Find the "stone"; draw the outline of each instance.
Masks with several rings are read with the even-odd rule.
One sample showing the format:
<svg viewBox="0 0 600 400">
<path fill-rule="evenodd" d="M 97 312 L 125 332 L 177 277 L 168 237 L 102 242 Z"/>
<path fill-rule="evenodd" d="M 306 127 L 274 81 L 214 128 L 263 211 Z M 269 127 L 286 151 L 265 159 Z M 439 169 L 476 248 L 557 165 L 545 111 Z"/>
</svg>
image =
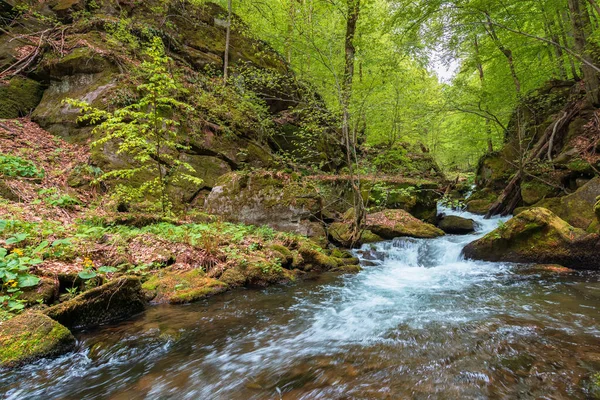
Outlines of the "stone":
<svg viewBox="0 0 600 400">
<path fill-rule="evenodd" d="M 467 203 L 467 205 L 466 210 L 474 214 L 481 215 L 485 215 L 488 211 L 493 202 L 493 201 L 485 199 L 482 199 L 478 200 L 472 200 Z"/>
<path fill-rule="evenodd" d="M 87 291 L 72 299 L 49 308 L 43 312 L 53 319 L 70 328 L 85 329 L 125 319 L 143 311 L 145 307 L 145 301 L 142 290 L 140 278 L 132 276 L 124 276 L 111 281 L 105 284 Z"/>
<path fill-rule="evenodd" d="M 351 232 L 351 222 L 335 222 L 329 225 L 328 230 L 329 239 L 334 243 L 346 248 L 350 248 L 352 244 L 350 240 Z M 354 246 L 359 246 L 363 244 L 383 241 L 384 239 L 366 228 L 362 233 L 360 240 Z"/>
<path fill-rule="evenodd" d="M 142 285 L 143 289 L 147 292 L 147 298 L 152 299 L 156 303 L 164 303 L 177 304 L 190 303 L 225 291 L 229 288 L 227 284 L 219 280 L 209 277 L 200 269 L 194 269 L 187 271 L 177 271 L 169 268 L 158 272 Z"/>
<path fill-rule="evenodd" d="M 575 269 L 589 269 L 596 270 L 600 269 L 600 258 L 597 253 L 600 248 L 600 234 L 590 234 L 579 228 L 573 227 L 546 208 L 535 207 L 524 211 L 482 238 L 471 243 L 465 247 L 464 252 L 465 257 L 479 260 L 545 264 L 558 264 L 565 267 Z"/>
<path fill-rule="evenodd" d="M 475 231 L 475 221 L 471 219 L 464 218 L 459 216 L 449 215 L 451 216 L 443 216 L 442 218 L 438 223 L 439 228 L 446 233 L 451 234 L 467 234 L 471 233 Z"/>
<path fill-rule="evenodd" d="M 595 177 L 573 193 L 563 197 L 545 199 L 535 204 L 536 207 L 543 207 L 548 209 L 567 222 L 571 225 L 586 230 L 596 221 L 596 216 L 594 209 L 597 197 L 600 196 L 600 177 Z"/>
<path fill-rule="evenodd" d="M 44 358 L 56 357 L 73 350 L 77 341 L 67 328 L 43 314 L 38 312 L 27 312 L 16 317 L 0 323 L 0 368 L 7 368 L 15 367 Z"/>
<path fill-rule="evenodd" d="M 385 210 L 377 213 L 367 215 L 366 222 L 366 228 L 375 234 L 385 239 L 392 239 L 398 237 L 433 238 L 443 236 L 444 232 L 438 228 L 428 223 L 419 220 L 404 210 Z"/>
</svg>

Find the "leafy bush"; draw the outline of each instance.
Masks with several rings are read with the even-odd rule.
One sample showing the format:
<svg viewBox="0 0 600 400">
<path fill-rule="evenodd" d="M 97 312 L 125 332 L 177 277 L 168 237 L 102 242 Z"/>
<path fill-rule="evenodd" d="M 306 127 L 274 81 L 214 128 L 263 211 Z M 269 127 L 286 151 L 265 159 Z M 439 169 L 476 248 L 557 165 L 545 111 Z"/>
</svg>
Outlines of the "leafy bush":
<svg viewBox="0 0 600 400">
<path fill-rule="evenodd" d="M 39 170 L 32 162 L 19 157 L 0 153 L 0 175 L 11 177 L 41 178 L 45 177 L 44 176 L 43 170 Z"/>
<path fill-rule="evenodd" d="M 50 205 L 68 209 L 72 208 L 77 205 L 81 205 L 80 201 L 67 194 L 62 194 L 57 191 L 54 187 L 50 189 L 44 189 L 39 192 L 40 195 L 45 196 L 44 201 Z"/>
<path fill-rule="evenodd" d="M 22 288 L 37 286 L 40 280 L 39 278 L 30 274 L 28 269 L 42 262 L 41 258 L 37 258 L 37 249 L 26 251 L 22 249 L 16 248 L 9 252 L 6 248 L 0 248 L 0 309 L 4 308 L 10 311 L 19 311 L 25 307 L 23 303 L 18 300 Z M 8 245 L 23 242 L 27 237 L 26 233 L 10 237 L 6 242 Z"/>
</svg>

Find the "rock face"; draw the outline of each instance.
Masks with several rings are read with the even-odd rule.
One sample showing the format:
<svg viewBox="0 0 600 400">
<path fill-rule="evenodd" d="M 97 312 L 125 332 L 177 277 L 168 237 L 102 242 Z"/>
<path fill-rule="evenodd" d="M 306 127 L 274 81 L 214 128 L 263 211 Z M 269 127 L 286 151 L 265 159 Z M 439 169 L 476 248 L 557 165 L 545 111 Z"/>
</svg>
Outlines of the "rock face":
<svg viewBox="0 0 600 400">
<path fill-rule="evenodd" d="M 392 239 L 398 237 L 431 238 L 439 237 L 444 235 L 443 231 L 430 224 L 419 220 L 403 210 L 385 210 L 380 212 L 368 215 L 366 221 L 366 228 L 375 234 L 385 239 Z"/>
<path fill-rule="evenodd" d="M 491 261 L 500 261 L 545 264 L 557 264 L 574 269 L 600 269 L 600 258 L 597 253 L 600 248 L 600 235 L 587 233 L 583 230 L 572 226 L 558 217 L 549 210 L 542 208 L 533 208 L 522 212 L 502 226 L 482 238 L 467 245 L 464 250 L 464 255 L 469 258 Z"/>
<path fill-rule="evenodd" d="M 563 197 L 547 199 L 541 201 L 534 206 L 539 207 L 543 207 L 550 210 L 573 226 L 588 230 L 592 224 L 596 222 L 594 207 L 597 197 L 600 196 L 600 177 L 596 177 L 585 184 L 572 194 Z"/>
<path fill-rule="evenodd" d="M 268 172 L 254 174 L 232 173 L 222 177 L 206 199 L 205 208 L 207 212 L 225 217 L 228 221 L 257 225 L 267 225 L 278 230 L 303 234 L 307 236 L 325 235 L 323 231 L 310 222 L 319 218 L 321 211 L 321 198 L 313 185 L 296 179 L 290 175 L 278 175 Z"/>
<path fill-rule="evenodd" d="M 12 368 L 42 358 L 55 357 L 73 350 L 76 342 L 74 337 L 67 328 L 45 315 L 35 312 L 30 312 L 0 323 L 0 368 Z"/>
<path fill-rule="evenodd" d="M 121 277 L 103 285 L 85 292 L 72 299 L 52 307 L 44 312 L 47 316 L 70 328 L 88 328 L 127 318 L 143 311 L 145 307 L 145 302 L 139 278 L 135 277 Z"/>
<path fill-rule="evenodd" d="M 457 216 L 445 216 L 439 221 L 438 226 L 439 228 L 446 233 L 451 234 L 467 234 L 471 233 L 475 231 L 475 224 L 474 220 L 461 217 Z"/>
</svg>

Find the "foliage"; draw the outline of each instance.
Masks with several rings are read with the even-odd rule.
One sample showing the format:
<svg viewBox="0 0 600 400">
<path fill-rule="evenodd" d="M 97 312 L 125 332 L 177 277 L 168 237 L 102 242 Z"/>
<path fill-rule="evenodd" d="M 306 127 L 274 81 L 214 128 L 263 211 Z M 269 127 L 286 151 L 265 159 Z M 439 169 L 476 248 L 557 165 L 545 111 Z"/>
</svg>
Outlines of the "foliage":
<svg viewBox="0 0 600 400">
<path fill-rule="evenodd" d="M 118 197 L 126 201 L 137 201 L 153 196 L 157 199 L 163 215 L 172 209 L 167 190 L 170 185 L 183 181 L 199 186 L 203 180 L 193 175 L 195 171 L 189 163 L 181 160 L 180 153 L 187 148 L 176 139 L 181 117 L 186 113 L 192 110 L 191 106 L 176 99 L 184 90 L 176 81 L 169 70 L 170 59 L 166 56 L 162 40 L 156 36 L 147 52 L 149 59 L 141 64 L 141 73 L 145 82 L 137 87 L 141 97 L 134 103 L 113 112 L 97 109 L 84 102 L 71 99 L 67 103 L 80 109 L 84 115 L 79 120 L 98 125 L 94 128 L 94 132 L 102 134 L 101 138 L 94 142 L 93 146 L 105 145 L 110 142 L 118 142 L 117 154 L 127 154 L 137 163 L 129 168 L 114 170 L 104 173 L 99 180 L 117 180 L 118 185 L 115 191 Z M 130 185 L 133 179 L 150 175 L 137 186 Z"/>
<path fill-rule="evenodd" d="M 38 256 L 41 251 L 39 248 L 25 250 L 16 247 L 11 250 L 4 248 L 0 248 L 0 307 L 12 311 L 17 311 L 21 310 L 26 306 L 18 299 L 22 289 L 38 285 L 40 279 L 29 273 L 30 268 L 43 262 Z M 6 239 L 6 245 L 17 245 L 23 242 L 27 238 L 27 234 L 19 234 Z"/>
<path fill-rule="evenodd" d="M 0 153 L 0 176 L 33 178 L 44 178 L 44 172 L 36 167 L 35 164 L 20 157 Z"/>
</svg>

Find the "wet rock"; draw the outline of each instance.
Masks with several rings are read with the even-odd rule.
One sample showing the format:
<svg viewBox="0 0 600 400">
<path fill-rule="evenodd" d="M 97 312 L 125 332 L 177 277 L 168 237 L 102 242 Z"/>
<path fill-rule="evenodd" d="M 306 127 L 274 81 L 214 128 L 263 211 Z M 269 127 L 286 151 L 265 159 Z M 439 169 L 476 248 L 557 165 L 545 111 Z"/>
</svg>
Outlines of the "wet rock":
<svg viewBox="0 0 600 400">
<path fill-rule="evenodd" d="M 143 311 L 145 306 L 145 302 L 139 277 L 126 276 L 114 280 L 103 285 L 87 291 L 72 299 L 47 309 L 44 313 L 53 319 L 70 328 L 88 328 L 93 327 L 127 318 Z"/>
<path fill-rule="evenodd" d="M 15 367 L 42 358 L 56 357 L 74 349 L 75 345 L 75 338 L 67 328 L 43 314 L 35 312 L 29 312 L 0 323 L 0 368 L 7 368 Z"/>
<path fill-rule="evenodd" d="M 419 220 L 403 210 L 385 210 L 380 212 L 368 215 L 366 221 L 366 228 L 375 234 L 385 239 L 392 239 L 398 237 L 431 238 L 445 235 L 443 231 L 432 225 Z"/>
<path fill-rule="evenodd" d="M 549 210 L 542 208 L 532 208 L 521 213 L 484 237 L 471 243 L 464 248 L 464 255 L 469 258 L 491 261 L 501 261 L 546 264 L 559 264 L 566 267 L 576 269 L 600 269 L 600 259 L 597 252 L 600 247 L 600 235 L 587 233 L 583 230 L 570 225 Z"/>
<path fill-rule="evenodd" d="M 471 219 L 450 215 L 452 216 L 445 216 L 439 221 L 438 226 L 443 232 L 450 234 L 467 234 L 471 233 L 475 231 L 475 221 Z"/>
</svg>

